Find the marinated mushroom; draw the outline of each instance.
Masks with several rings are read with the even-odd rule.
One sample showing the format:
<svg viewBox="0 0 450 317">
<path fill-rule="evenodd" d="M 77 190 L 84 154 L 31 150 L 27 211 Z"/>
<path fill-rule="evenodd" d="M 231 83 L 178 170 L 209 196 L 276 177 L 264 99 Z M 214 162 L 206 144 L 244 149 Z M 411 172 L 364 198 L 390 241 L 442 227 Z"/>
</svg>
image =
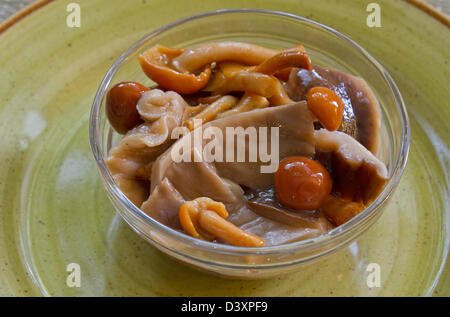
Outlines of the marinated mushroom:
<svg viewBox="0 0 450 317">
<path fill-rule="evenodd" d="M 180 49 L 173 49 L 161 46 L 156 46 L 141 54 L 139 58 L 141 66 L 146 75 L 157 83 L 163 88 L 171 90 L 184 94 L 191 94 L 199 91 L 206 86 L 211 75 L 211 69 L 209 65 L 207 65 L 202 72 L 198 75 L 188 73 L 180 72 L 170 67 L 171 61 L 173 58 L 181 54 L 184 51 Z"/>
<path fill-rule="evenodd" d="M 363 79 L 337 70 L 329 69 L 317 65 L 313 65 L 311 71 L 304 69 L 293 69 L 287 82 L 286 86 L 286 90 L 290 98 L 297 101 L 302 100 L 307 100 L 307 94 L 310 89 L 314 87 L 325 87 L 335 92 L 340 98 L 344 104 L 344 108 L 342 122 L 338 130 L 342 131 L 352 136 L 370 151 L 376 155 L 379 145 L 380 113 L 380 108 L 377 100 L 371 89 Z"/>
<path fill-rule="evenodd" d="M 361 202 L 367 205 L 377 197 L 383 188 L 388 178 L 388 173 L 385 165 L 369 151 L 352 137 L 342 132 L 338 131 L 331 132 L 324 129 L 315 131 L 316 153 L 316 157 L 326 157 L 323 164 L 330 167 L 333 180 L 333 191 L 337 193 L 342 198 L 357 202 Z M 327 153 L 327 155 L 322 154 Z"/>
<path fill-rule="evenodd" d="M 244 247 L 275 246 L 318 236 L 350 220 L 366 208 L 382 191 L 389 177 L 386 166 L 376 156 L 379 141 L 380 111 L 375 96 L 363 79 L 342 72 L 313 65 L 304 47 L 300 45 L 282 50 L 276 50 L 252 44 L 233 42 L 205 43 L 189 49 L 154 46 L 139 56 L 142 71 L 157 85 L 150 88 L 138 83 L 124 82 L 114 85 L 108 93 L 106 109 L 112 128 L 125 136 L 110 150 L 106 163 L 117 184 L 125 195 L 144 212 L 160 223 L 198 239 Z"/>
<path fill-rule="evenodd" d="M 237 42 L 220 42 L 218 43 L 208 43 L 199 45 L 194 48 L 185 50 L 184 52 L 172 60 L 172 64 L 174 68 L 181 72 L 191 72 L 199 69 L 204 66 L 214 62 L 231 61 L 249 65 L 258 65 L 262 63 L 279 52 L 279 50 L 275 50 L 252 44 Z"/>
<path fill-rule="evenodd" d="M 108 120 L 114 129 L 120 134 L 124 134 L 139 124 L 143 122 L 137 110 L 136 106 L 138 101 L 142 95 L 142 93 L 149 90 L 147 87 L 135 82 L 120 82 L 112 87 L 108 92 L 106 99 L 106 112 Z"/>
<path fill-rule="evenodd" d="M 182 113 L 187 105 L 181 96 L 173 92 L 164 92 L 154 89 L 144 93 L 138 103 L 139 111 L 141 118 L 146 119 L 151 118 L 152 120 L 139 125 L 127 132 L 117 145 L 111 149 L 107 158 L 106 163 L 117 184 L 128 198 L 135 204 L 139 206 L 146 200 L 149 194 L 149 181 L 137 176 L 138 171 L 152 162 L 169 147 L 175 141 L 170 138 L 171 132 L 174 128 L 180 125 Z"/>
<path fill-rule="evenodd" d="M 247 247 L 257 247 L 265 245 L 265 241 L 259 237 L 243 230 L 226 220 L 228 213 L 223 203 L 217 202 L 207 197 L 200 197 L 193 200 L 186 202 L 180 207 L 179 212 L 180 223 L 185 231 L 192 236 L 205 240 L 213 240 L 219 238 L 232 245 Z"/>
</svg>

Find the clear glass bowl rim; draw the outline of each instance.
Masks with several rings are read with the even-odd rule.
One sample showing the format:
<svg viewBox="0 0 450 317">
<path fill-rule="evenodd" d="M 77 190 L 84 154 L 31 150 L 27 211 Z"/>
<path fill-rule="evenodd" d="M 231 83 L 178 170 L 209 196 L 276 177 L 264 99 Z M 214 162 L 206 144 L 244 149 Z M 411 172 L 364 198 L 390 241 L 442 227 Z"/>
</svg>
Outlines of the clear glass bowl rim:
<svg viewBox="0 0 450 317">
<path fill-rule="evenodd" d="M 400 179 L 406 165 L 409 152 L 410 140 L 410 125 L 404 101 L 395 83 L 389 74 L 380 63 L 363 48 L 351 39 L 330 27 L 309 19 L 289 13 L 280 11 L 240 8 L 242 9 L 221 9 L 203 13 L 184 18 L 156 29 L 149 33 L 129 47 L 113 64 L 107 72 L 102 81 L 95 96 L 90 115 L 89 128 L 90 145 L 100 173 L 110 193 L 122 204 L 124 208 L 141 221 L 175 238 L 180 242 L 189 244 L 206 251 L 217 253 L 235 254 L 239 256 L 254 255 L 268 255 L 281 252 L 296 252 L 312 248 L 321 248 L 335 240 L 339 240 L 367 223 L 381 211 L 381 207 L 390 196 Z M 125 196 L 115 182 L 105 162 L 100 141 L 99 113 L 104 95 L 112 78 L 126 59 L 142 45 L 152 38 L 168 30 L 190 21 L 212 16 L 226 14 L 249 14 L 272 15 L 301 21 L 312 24 L 333 34 L 349 44 L 366 58 L 386 79 L 395 99 L 397 107 L 401 117 L 402 129 L 402 137 L 399 154 L 395 161 L 391 176 L 380 195 L 362 212 L 347 222 L 319 236 L 282 245 L 256 248 L 244 247 L 239 247 L 209 242 L 194 238 L 161 224 L 146 214 Z M 361 230 L 353 239 L 366 230 Z"/>
</svg>

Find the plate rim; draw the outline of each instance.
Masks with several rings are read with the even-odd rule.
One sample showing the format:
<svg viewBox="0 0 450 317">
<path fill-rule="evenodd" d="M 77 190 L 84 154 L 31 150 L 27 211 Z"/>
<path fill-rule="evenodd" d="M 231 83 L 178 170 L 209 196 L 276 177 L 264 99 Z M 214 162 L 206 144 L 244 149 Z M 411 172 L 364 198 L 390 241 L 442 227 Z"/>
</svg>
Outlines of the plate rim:
<svg viewBox="0 0 450 317">
<path fill-rule="evenodd" d="M 41 8 L 57 0 L 37 0 L 27 5 L 13 14 L 4 21 L 0 23 L 0 36 L 11 27 L 29 15 Z M 435 19 L 449 28 L 450 28 L 450 16 L 435 7 L 424 0 L 401 0 L 412 6 L 425 13 L 430 17 Z"/>
</svg>

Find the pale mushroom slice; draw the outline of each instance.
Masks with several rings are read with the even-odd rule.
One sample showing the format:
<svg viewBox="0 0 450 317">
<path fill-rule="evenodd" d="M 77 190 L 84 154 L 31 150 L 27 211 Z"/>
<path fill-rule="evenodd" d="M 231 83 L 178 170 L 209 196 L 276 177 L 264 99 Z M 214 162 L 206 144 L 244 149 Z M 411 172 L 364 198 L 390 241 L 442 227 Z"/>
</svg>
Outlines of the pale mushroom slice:
<svg viewBox="0 0 450 317">
<path fill-rule="evenodd" d="M 140 208 L 158 222 L 174 229 L 182 229 L 177 215 L 180 207 L 185 201 L 181 195 L 166 177 L 157 187 L 143 204 Z"/>
<path fill-rule="evenodd" d="M 379 104 L 373 92 L 364 80 L 360 78 L 337 70 L 329 69 L 314 65 L 312 72 L 305 69 L 294 69 L 291 73 L 288 81 L 286 85 L 286 90 L 290 98 L 297 101 L 302 100 L 306 100 L 306 94 L 310 88 L 320 86 L 326 87 L 334 91 L 342 100 L 344 104 L 344 114 L 342 123 L 338 130 L 342 131 L 352 136 L 370 151 L 376 155 L 379 145 L 379 132 L 381 123 L 380 108 Z"/>
<path fill-rule="evenodd" d="M 149 182 L 136 176 L 138 170 L 146 166 L 166 150 L 175 141 L 171 139 L 171 131 L 176 127 L 180 125 L 182 114 L 186 105 L 183 99 L 177 94 L 172 92 L 166 93 L 156 90 L 152 90 L 144 93 L 138 103 L 141 116 L 145 119 L 150 119 L 150 122 L 146 122 L 130 130 L 110 151 L 106 160 L 107 165 L 116 183 L 127 197 L 135 204 L 139 207 L 149 194 Z"/>
<path fill-rule="evenodd" d="M 384 187 L 388 179 L 388 172 L 385 164 L 376 157 L 356 140 L 347 134 L 339 131 L 330 132 L 325 129 L 315 130 L 316 154 L 315 158 L 325 165 L 332 175 L 333 181 L 333 192 L 343 199 L 354 202 L 360 202 L 367 205 L 377 197 Z"/>
<path fill-rule="evenodd" d="M 217 173 L 213 165 L 205 162 L 181 162 L 176 164 L 172 164 L 165 170 L 163 179 L 158 184 L 152 191 L 148 199 L 142 204 L 141 209 L 150 216 L 161 223 L 175 229 L 180 229 L 181 227 L 178 216 L 179 207 L 186 201 L 194 200 L 199 197 L 207 197 L 225 204 L 229 212 L 239 210 L 243 204 L 243 192 L 240 186 L 230 181 L 220 177 Z"/>
<path fill-rule="evenodd" d="M 141 118 L 148 122 L 153 122 L 163 117 L 172 117 L 176 121 L 178 125 L 185 109 L 188 105 L 181 95 L 172 91 L 165 92 L 159 89 L 153 89 L 143 93 L 136 106 Z"/>
<path fill-rule="evenodd" d="M 203 125 L 183 137 L 173 145 L 171 149 L 162 155 L 153 165 L 151 181 L 153 190 L 164 177 L 164 173 L 171 164 L 177 164 L 174 160 L 174 154 L 182 153 L 185 148 L 189 149 L 195 146 L 197 152 L 201 154 L 207 152 L 222 153 L 210 158 L 214 167 L 220 176 L 231 180 L 240 185 L 255 189 L 270 187 L 273 183 L 273 174 L 277 169 L 279 161 L 286 157 L 295 155 L 314 156 L 314 135 L 313 120 L 305 101 L 288 105 L 258 109 L 218 119 Z M 214 131 L 218 133 L 201 139 L 199 144 L 195 140 L 197 135 L 204 136 Z M 215 151 L 208 151 L 213 140 L 219 142 Z M 251 154 L 251 149 L 257 150 Z"/>
</svg>

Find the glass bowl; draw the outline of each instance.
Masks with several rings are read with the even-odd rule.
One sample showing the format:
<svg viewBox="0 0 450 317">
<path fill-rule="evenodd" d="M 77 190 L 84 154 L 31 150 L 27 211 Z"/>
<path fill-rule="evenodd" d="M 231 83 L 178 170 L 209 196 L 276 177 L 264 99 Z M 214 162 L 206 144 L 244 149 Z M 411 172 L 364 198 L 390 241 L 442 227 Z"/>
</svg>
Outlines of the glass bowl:
<svg viewBox="0 0 450 317">
<path fill-rule="evenodd" d="M 170 24 L 155 30 L 134 44 L 119 57 L 108 71 L 98 90 L 93 103 L 90 119 L 90 137 L 91 147 L 107 194 L 112 204 L 122 217 L 138 234 L 163 252 L 191 266 L 223 276 L 241 278 L 266 278 L 289 272 L 331 253 L 351 243 L 371 226 L 383 212 L 385 203 L 392 193 L 400 178 L 407 160 L 410 140 L 410 134 L 407 114 L 401 95 L 389 74 L 373 57 L 351 39 L 328 27 L 302 17 L 281 12 L 245 9 L 211 11 L 210 12 L 190 17 Z M 252 43 L 274 48 L 286 48 L 300 44 L 304 45 L 314 64 L 336 69 L 364 78 L 378 99 L 381 109 L 381 124 L 379 158 L 386 164 L 389 174 L 389 180 L 380 195 L 362 212 L 346 223 L 322 235 L 298 242 L 277 246 L 254 248 L 238 247 L 208 242 L 196 239 L 158 223 L 138 208 L 124 195 L 115 182 L 105 163 L 109 149 L 122 137 L 112 130 L 105 113 L 105 95 L 112 85 L 121 81 L 136 81 L 149 86 L 153 83 L 147 78 L 139 66 L 138 57 L 140 53 L 157 44 L 173 47 L 189 47 L 206 42 L 231 40 Z"/>
</svg>

